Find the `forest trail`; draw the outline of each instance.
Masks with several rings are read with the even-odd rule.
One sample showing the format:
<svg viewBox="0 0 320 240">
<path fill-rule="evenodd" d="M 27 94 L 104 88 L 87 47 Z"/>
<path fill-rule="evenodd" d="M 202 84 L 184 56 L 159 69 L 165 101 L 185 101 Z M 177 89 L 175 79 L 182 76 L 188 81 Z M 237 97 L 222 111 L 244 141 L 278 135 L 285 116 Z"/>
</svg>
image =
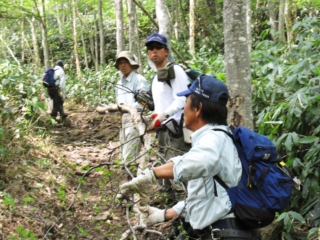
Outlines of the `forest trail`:
<svg viewBox="0 0 320 240">
<path fill-rule="evenodd" d="M 42 139 L 29 139 L 39 148 L 36 150 L 32 150 L 25 162 L 12 166 L 12 170 L 17 172 L 18 181 L 10 181 L 6 187 L 14 198 L 14 205 L 7 204 L 11 197 L 4 197 L 5 204 L 0 206 L 0 239 L 61 239 L 118 240 L 128 228 L 126 210 L 113 200 L 119 185 L 128 180 L 128 176 L 124 169 L 121 169 L 119 158 L 118 140 L 119 130 L 121 126 L 119 113 L 111 113 L 100 115 L 93 110 L 91 111 L 68 111 L 68 118 L 71 122 L 70 126 L 59 125 L 51 128 L 49 137 Z M 130 215 L 130 220 L 134 224 L 135 220 L 134 215 Z M 38 147 L 44 145 L 43 149 Z"/>
</svg>

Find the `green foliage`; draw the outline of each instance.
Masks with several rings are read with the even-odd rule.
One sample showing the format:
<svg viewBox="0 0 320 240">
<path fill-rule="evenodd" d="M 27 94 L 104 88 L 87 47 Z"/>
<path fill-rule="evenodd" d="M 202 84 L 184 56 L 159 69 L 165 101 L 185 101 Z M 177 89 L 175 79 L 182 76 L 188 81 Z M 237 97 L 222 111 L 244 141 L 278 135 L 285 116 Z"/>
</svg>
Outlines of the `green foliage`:
<svg viewBox="0 0 320 240">
<path fill-rule="evenodd" d="M 35 238 L 34 232 L 30 230 L 24 228 L 24 226 L 21 226 L 21 225 L 17 227 L 17 229 L 18 235 L 10 235 L 9 239 L 13 240 L 18 239 L 32 240 L 36 240 L 39 238 Z"/>
<path fill-rule="evenodd" d="M 277 147 L 280 159 L 285 160 L 287 164 L 301 180 L 303 185 L 301 191 L 295 191 L 291 207 L 292 211 L 281 215 L 277 220 L 284 220 L 286 232 L 285 237 L 289 239 L 294 236 L 296 228 L 305 224 L 305 219 L 311 219 L 311 226 L 320 226 L 318 218 L 310 218 L 318 209 L 320 190 L 319 186 L 320 170 L 319 166 L 320 162 L 319 126 L 320 116 L 320 61 L 319 57 L 320 49 L 320 24 L 318 18 L 308 18 L 296 23 L 293 27 L 297 35 L 297 44 L 291 47 L 284 43 L 278 43 L 268 40 L 259 43 L 251 54 L 251 59 L 253 83 L 253 113 L 260 133 L 267 134 L 273 139 Z"/>
</svg>

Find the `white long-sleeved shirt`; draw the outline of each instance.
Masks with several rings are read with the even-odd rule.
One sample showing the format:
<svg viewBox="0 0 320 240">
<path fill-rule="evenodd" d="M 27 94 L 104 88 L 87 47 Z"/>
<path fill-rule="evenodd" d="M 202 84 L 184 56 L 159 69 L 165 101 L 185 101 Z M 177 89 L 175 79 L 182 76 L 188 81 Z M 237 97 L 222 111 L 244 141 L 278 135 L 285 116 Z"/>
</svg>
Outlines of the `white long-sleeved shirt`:
<svg viewBox="0 0 320 240">
<path fill-rule="evenodd" d="M 55 72 L 54 73 L 54 78 L 56 81 L 56 86 L 60 86 L 58 87 L 60 88 L 62 97 L 65 98 L 66 96 L 66 78 L 65 73 L 63 68 L 57 65 L 57 66 L 54 67 Z"/>
<path fill-rule="evenodd" d="M 223 129 L 229 131 L 227 126 L 207 124 L 196 131 L 191 135 L 192 139 L 192 148 L 182 156 L 178 156 L 171 159 L 174 163 L 173 172 L 174 170 L 174 180 L 180 182 L 188 182 L 188 196 L 186 200 L 177 203 L 173 208 L 179 214 L 183 214 L 187 222 L 189 222 L 194 229 L 202 229 L 206 227 L 220 219 L 227 217 L 234 217 L 234 213 L 228 214 L 231 208 L 231 202 L 225 189 L 216 181 L 217 193 L 217 198 L 214 194 L 214 181 L 213 177 L 217 175 L 230 187 L 236 186 L 240 180 L 242 169 L 241 163 L 236 149 L 231 138 L 223 132 L 211 130 L 215 128 Z"/>
<path fill-rule="evenodd" d="M 144 91 L 148 91 L 148 85 L 145 78 L 141 75 L 133 71 L 132 71 L 126 79 L 124 76 L 118 81 L 115 89 L 116 95 L 116 102 L 117 104 L 121 104 L 134 105 L 135 107 L 139 107 L 139 105 L 134 98 L 134 93 L 130 92 L 130 90 L 134 92 L 138 91 L 139 90 Z"/>
<path fill-rule="evenodd" d="M 152 82 L 152 94 L 155 107 L 154 112 L 159 113 L 165 113 L 169 115 L 169 119 L 172 118 L 176 119 L 179 123 L 179 121 L 183 112 L 182 108 L 183 109 L 185 105 L 186 98 L 183 96 L 179 98 L 176 94 L 183 91 L 187 90 L 189 82 L 188 77 L 183 69 L 179 65 L 174 65 L 175 77 L 174 79 L 170 80 L 171 88 L 168 83 L 164 82 L 159 82 L 156 74 Z"/>
</svg>

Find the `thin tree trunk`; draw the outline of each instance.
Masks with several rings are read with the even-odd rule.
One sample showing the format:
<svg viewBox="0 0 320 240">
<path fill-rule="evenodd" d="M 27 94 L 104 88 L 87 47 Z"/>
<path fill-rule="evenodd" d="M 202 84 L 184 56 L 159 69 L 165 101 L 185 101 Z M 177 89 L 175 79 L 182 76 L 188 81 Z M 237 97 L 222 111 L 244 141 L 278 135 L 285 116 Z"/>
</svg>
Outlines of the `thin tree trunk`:
<svg viewBox="0 0 320 240">
<path fill-rule="evenodd" d="M 99 26 L 100 44 L 100 63 L 102 67 L 105 65 L 105 47 L 104 34 L 103 23 L 102 6 L 102 0 L 100 0 L 98 1 L 99 5 L 98 7 L 99 21 Z"/>
<path fill-rule="evenodd" d="M 116 28 L 117 26 L 116 34 L 117 50 L 117 54 L 124 50 L 124 41 L 123 24 L 123 11 L 122 0 L 115 0 L 116 18 Z"/>
<path fill-rule="evenodd" d="M 44 59 L 44 64 L 47 69 L 50 65 L 49 50 L 49 46 L 47 38 L 47 31 L 46 18 L 45 5 L 44 0 L 41 0 L 41 4 L 40 8 L 41 14 L 41 23 L 42 39 L 42 43 Z"/>
<path fill-rule="evenodd" d="M 99 47 L 98 42 L 98 31 L 96 22 L 94 20 L 94 32 L 95 48 L 95 56 L 96 62 L 95 60 L 96 66 L 95 64 L 96 70 L 97 73 L 99 70 L 99 54 L 98 45 Z M 94 13 L 94 19 L 96 19 L 96 13 Z"/>
<path fill-rule="evenodd" d="M 175 0 L 174 3 L 174 8 L 175 12 L 174 17 L 174 32 L 176 40 L 180 39 L 179 38 L 179 17 L 180 13 L 179 8 L 179 0 Z"/>
<path fill-rule="evenodd" d="M 278 30 L 277 23 L 277 19 L 276 4 L 275 0 L 268 0 L 268 7 L 269 17 L 271 29 L 271 35 L 274 41 L 278 40 L 277 39 L 276 34 Z"/>
<path fill-rule="evenodd" d="M 4 47 L 5 46 L 12 57 L 16 62 L 18 65 L 19 67 L 20 65 L 20 64 L 19 60 L 15 57 L 14 53 L 11 49 L 8 44 L 7 45 L 5 41 L 2 37 L 2 35 L 0 35 L 0 39 L 3 43 Z"/>
<path fill-rule="evenodd" d="M 62 35 L 63 33 L 63 27 L 60 19 L 59 8 L 59 4 L 56 4 L 55 7 L 55 14 L 56 12 L 55 16 L 57 21 L 58 29 L 59 34 Z"/>
<path fill-rule="evenodd" d="M 136 11 L 136 7 L 135 3 L 131 0 L 127 0 L 127 4 L 129 20 L 129 49 L 135 57 L 135 59 L 139 64 L 140 68 L 139 66 L 138 72 L 143 75 L 142 61 L 141 57 L 138 30 L 137 20 Z"/>
<path fill-rule="evenodd" d="M 246 5 L 247 9 L 246 16 L 247 34 L 248 46 L 248 50 L 249 54 L 250 54 L 252 47 L 252 42 L 251 25 L 251 15 L 250 0 L 246 0 Z"/>
<path fill-rule="evenodd" d="M 229 90 L 230 98 L 228 104 L 228 123 L 233 125 L 235 127 L 241 125 L 253 129 L 251 87 L 251 79 L 250 64 L 248 50 L 246 22 L 246 0 L 224 0 L 224 13 L 223 17 L 224 21 L 225 56 L 225 61 L 227 85 Z"/>
<path fill-rule="evenodd" d="M 76 68 L 78 80 L 81 80 L 81 73 L 79 57 L 78 48 L 77 38 L 78 40 L 77 33 L 76 17 L 76 13 L 77 1 L 75 0 L 73 0 L 72 3 L 73 22 L 73 32 L 74 48 L 74 52 Z"/>
<path fill-rule="evenodd" d="M 173 62 L 174 60 L 172 53 L 171 46 L 171 41 L 170 43 L 171 37 L 170 38 L 171 28 L 169 15 L 167 10 L 166 1 L 164 0 L 156 0 L 156 15 L 158 20 L 159 28 L 159 33 L 160 33 L 166 36 L 167 40 L 167 44 L 169 51 L 168 57 L 167 58 L 169 62 Z"/>
<path fill-rule="evenodd" d="M 189 49 L 190 54 L 194 56 L 195 52 L 195 0 L 190 0 L 189 15 Z"/>
<path fill-rule="evenodd" d="M 27 19 L 30 25 L 31 32 L 32 38 L 33 54 L 32 53 L 34 64 L 37 65 L 35 66 L 40 68 L 41 63 L 40 62 L 40 58 L 39 49 L 37 41 L 36 31 L 34 25 L 35 18 L 33 16 L 32 19 Z"/>
<path fill-rule="evenodd" d="M 280 33 L 279 40 L 282 41 L 286 41 L 285 32 L 285 27 L 284 29 L 285 21 L 284 16 L 285 4 L 285 0 L 280 0 L 279 13 L 279 18 L 278 29 Z"/>
<path fill-rule="evenodd" d="M 285 9 L 285 21 L 287 33 L 287 40 L 290 46 L 292 44 L 293 36 L 292 26 L 294 23 L 296 19 L 297 12 L 296 5 L 295 3 L 289 0 L 286 0 Z"/>
<path fill-rule="evenodd" d="M 24 48 L 25 50 L 24 43 L 24 38 L 25 40 L 24 31 L 24 16 L 21 20 L 21 61 L 24 62 L 25 57 L 25 53 Z M 23 0 L 20 1 L 20 6 L 23 7 Z"/>
<path fill-rule="evenodd" d="M 89 69 L 88 60 L 87 52 L 86 48 L 86 44 L 83 33 L 83 29 L 82 27 L 80 31 L 82 44 L 83 49 L 83 53 L 85 62 L 86 69 Z M 85 25 L 79 15 L 78 10 L 77 13 L 77 17 L 79 20 L 81 24 L 81 26 L 85 26 Z M 86 29 L 86 27 L 83 28 Z"/>
</svg>

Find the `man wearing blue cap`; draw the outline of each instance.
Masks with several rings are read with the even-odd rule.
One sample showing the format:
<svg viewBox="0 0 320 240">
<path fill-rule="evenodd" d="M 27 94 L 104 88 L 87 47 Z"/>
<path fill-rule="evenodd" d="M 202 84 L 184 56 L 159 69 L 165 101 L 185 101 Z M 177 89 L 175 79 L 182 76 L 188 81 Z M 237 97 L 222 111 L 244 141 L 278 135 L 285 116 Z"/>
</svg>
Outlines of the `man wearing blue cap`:
<svg viewBox="0 0 320 240">
<path fill-rule="evenodd" d="M 192 136 L 192 147 L 190 151 L 181 156 L 174 157 L 166 164 L 159 167 L 149 168 L 137 177 L 121 186 L 117 198 L 121 199 L 135 192 L 140 194 L 141 200 L 148 200 L 151 188 L 144 188 L 156 183 L 157 179 L 173 179 L 179 182 L 188 182 L 188 196 L 185 201 L 181 201 L 169 209 L 160 209 L 150 206 L 140 207 L 141 211 L 146 213 L 149 225 L 180 217 L 184 219 L 183 227 L 185 231 L 181 232 L 176 239 L 184 239 L 188 236 L 199 239 L 250 239 L 255 240 L 259 239 L 257 232 L 253 230 L 244 229 L 241 224 L 230 211 L 232 206 L 227 192 L 219 183 L 214 180 L 214 176 L 218 176 L 230 187 L 236 186 L 240 180 L 242 169 L 236 148 L 231 138 L 225 133 L 221 131 L 214 131 L 214 129 L 221 129 L 233 134 L 227 126 L 227 103 L 229 95 L 226 85 L 215 77 L 203 75 L 195 81 L 189 89 L 176 95 L 187 97 L 184 109 L 184 119 L 187 128 L 193 131 Z"/>
</svg>

